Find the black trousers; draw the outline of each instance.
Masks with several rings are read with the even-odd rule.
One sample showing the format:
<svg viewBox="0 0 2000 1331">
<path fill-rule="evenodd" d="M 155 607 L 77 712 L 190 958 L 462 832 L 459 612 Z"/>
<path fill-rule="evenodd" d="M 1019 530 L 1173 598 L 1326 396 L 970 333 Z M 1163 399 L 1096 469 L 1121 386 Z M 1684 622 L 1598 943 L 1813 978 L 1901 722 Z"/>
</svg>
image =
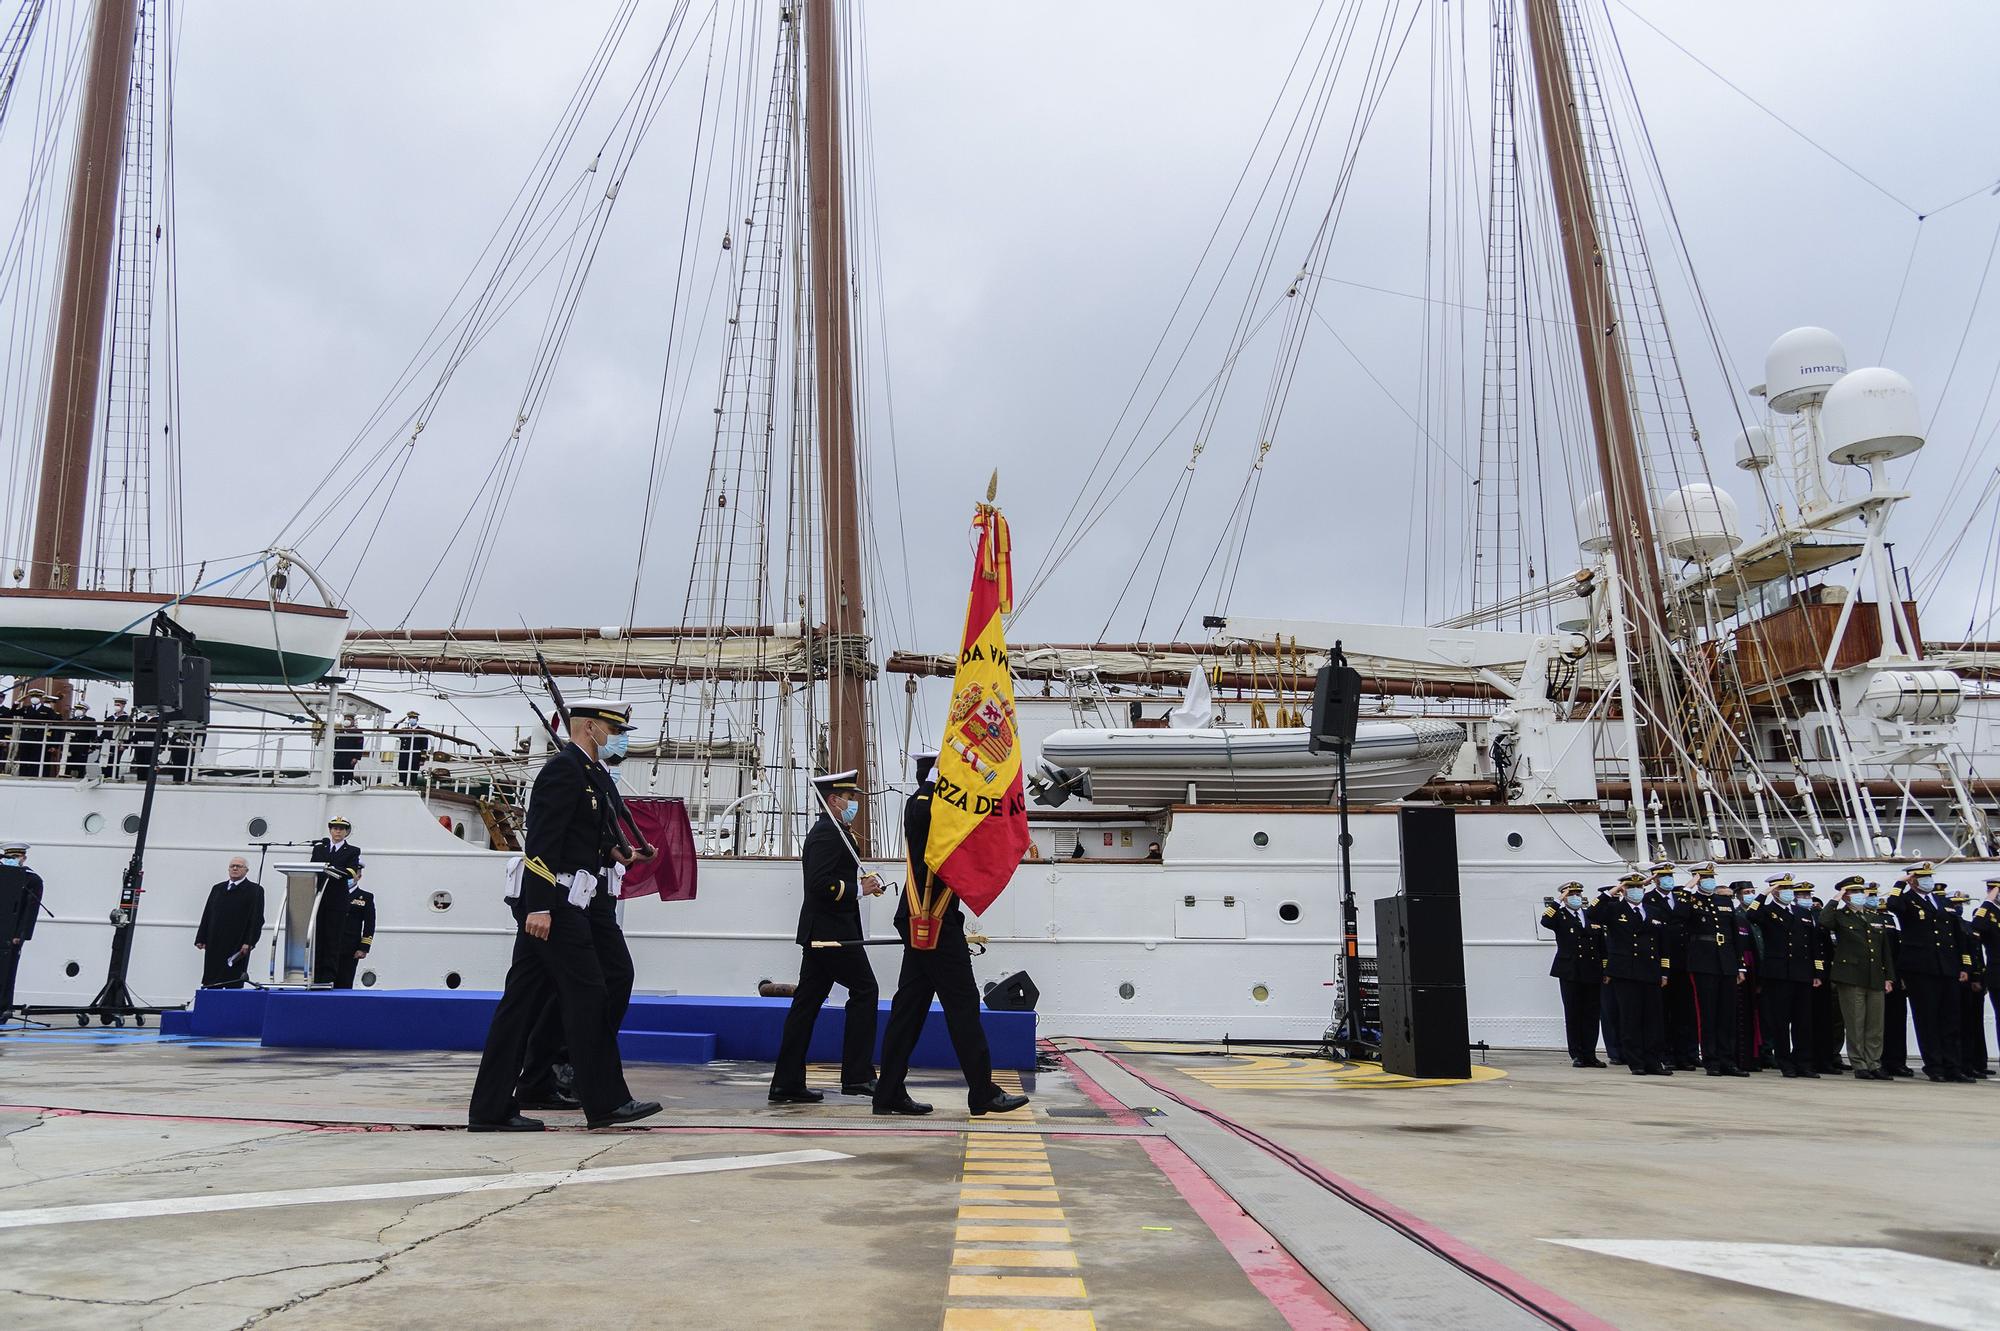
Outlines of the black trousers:
<svg viewBox="0 0 2000 1331">
<path fill-rule="evenodd" d="M 1749 1071 L 1759 1066 L 1757 1006 L 1758 983 L 1754 974 L 1746 977 L 1744 984 L 1735 987 L 1733 1001 L 1737 1032 L 1732 1066 Z"/>
<path fill-rule="evenodd" d="M 863 947 L 803 948 L 800 977 L 784 1025 L 771 1087 L 774 1092 L 805 1089 L 807 1052 L 818 1013 L 836 983 L 847 989 L 842 1067 L 842 1084 L 860 1084 L 876 1079 L 873 1057 L 880 989 Z"/>
<path fill-rule="evenodd" d="M 1885 995 L 1884 1010 L 1884 1035 L 1881 1067 L 1883 1071 L 1908 1070 L 1907 1055 L 1909 1017 L 1909 995 L 1905 981 L 1899 983 Z"/>
<path fill-rule="evenodd" d="M 1986 995 L 1982 990 L 1975 990 L 1970 983 L 1959 985 L 1960 1050 L 1959 1065 L 1961 1071 L 1986 1070 L 1988 1059 L 1984 1014 Z"/>
<path fill-rule="evenodd" d="M 1732 1068 L 1738 1066 L 1738 989 L 1737 976 L 1733 973 L 1725 974 L 1695 973 L 1689 976 L 1696 998 L 1702 1060 L 1708 1068 Z"/>
<path fill-rule="evenodd" d="M 883 1059 L 874 1103 L 887 1106 L 904 1098 L 910 1057 L 921 1035 L 934 994 L 942 1008 L 948 1033 L 968 1087 L 968 1102 L 974 1105 L 987 1103 L 999 1090 L 993 1082 L 990 1048 L 980 1020 L 981 996 L 972 972 L 970 952 L 963 940 L 942 940 L 934 951 L 904 947 L 901 968 L 884 1038 Z"/>
<path fill-rule="evenodd" d="M 1833 985 L 1829 980 L 1813 991 L 1813 1061 L 1817 1070 L 1823 1072 L 1839 1070 L 1841 1052 L 1845 1039 L 1840 1010 Z"/>
<path fill-rule="evenodd" d="M 587 1115 L 603 1118 L 630 1100 L 609 1014 L 609 993 L 586 913 L 564 903 L 552 909 L 550 937 L 541 941 L 518 928 L 509 972 L 487 1036 L 468 1114 L 471 1122 L 505 1122 L 517 1111 L 515 1092 L 532 1028 L 553 995 L 559 1006 L 565 1040 L 576 1072 L 574 1087 Z"/>
<path fill-rule="evenodd" d="M 615 1038 L 626 1013 L 635 981 L 635 967 L 616 915 L 616 900 L 601 892 L 595 895 L 585 914 L 607 991 L 606 1017 Z M 566 1045 L 561 1008 L 557 995 L 552 992 L 530 1033 L 519 1084 L 521 1098 L 540 1099 L 552 1095 L 558 1085 L 554 1070 L 556 1064 L 571 1062 Z M 510 903 L 519 923 L 522 913 L 517 899 Z"/>
<path fill-rule="evenodd" d="M 1812 1034 L 1812 990 L 1810 981 L 1797 981 L 1766 978 L 1762 984 L 1761 1013 L 1764 1039 L 1779 1069 L 1796 1073 L 1814 1070 Z"/>
<path fill-rule="evenodd" d="M 1603 1041 L 1608 1061 L 1615 1065 L 1625 1063 L 1620 1010 L 1618 1003 L 1618 990 L 1615 984 L 1600 984 L 1598 986 L 1600 999 L 1600 1019 Z"/>
<path fill-rule="evenodd" d="M 24 943 L 17 946 L 0 937 L 0 1013 L 5 1013 L 15 1007 L 15 991 L 19 960 Z"/>
<path fill-rule="evenodd" d="M 202 988 L 239 988 L 243 986 L 247 973 L 249 954 L 238 955 L 235 950 L 222 950 L 212 946 L 203 950 Z"/>
<path fill-rule="evenodd" d="M 332 987 L 336 989 L 353 989 L 360 959 L 355 955 L 360 949 L 359 938 L 341 940 L 339 948 L 330 960 L 332 969 Z"/>
<path fill-rule="evenodd" d="M 1959 1052 L 1959 1011 L 1956 976 L 1913 974 L 1905 977 L 1911 1014 L 1915 1024 L 1924 1072 L 1928 1075 L 1942 1075 L 1957 1071 Z"/>
<path fill-rule="evenodd" d="M 1612 978 L 1609 988 L 1614 992 L 1618 1010 L 1621 1047 L 1627 1066 L 1641 1069 L 1660 1066 L 1669 1062 L 1664 1019 L 1664 991 L 1658 982 Z"/>
<path fill-rule="evenodd" d="M 1673 1064 L 1691 1066 L 1699 1060 L 1700 1044 L 1696 994 L 1688 975 L 1677 959 L 1667 988 L 1663 990 L 1667 1048 Z"/>
<path fill-rule="evenodd" d="M 1595 1061 L 1603 993 L 1608 988 L 1595 978 L 1586 980 L 1558 980 L 1564 1012 L 1567 1045 L 1572 1060 Z"/>
</svg>

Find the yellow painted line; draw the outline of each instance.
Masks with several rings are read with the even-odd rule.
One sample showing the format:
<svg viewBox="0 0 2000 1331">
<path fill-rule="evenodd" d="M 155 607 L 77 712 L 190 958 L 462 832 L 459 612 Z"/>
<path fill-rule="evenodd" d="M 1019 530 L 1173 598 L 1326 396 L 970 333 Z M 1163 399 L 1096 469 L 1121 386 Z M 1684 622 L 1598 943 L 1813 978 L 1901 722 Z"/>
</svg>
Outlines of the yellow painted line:
<svg viewBox="0 0 2000 1331">
<path fill-rule="evenodd" d="M 1083 1279 L 1075 1277 L 966 1275 L 954 1274 L 949 1278 L 948 1297 L 987 1297 L 1083 1299 L 1086 1295 Z"/>
<path fill-rule="evenodd" d="M 1040 1151 L 1030 1152 L 972 1150 L 966 1152 L 964 1158 L 969 1163 L 975 1162 L 993 1165 L 1020 1165 L 1035 1166 L 1048 1164 L 1048 1156 Z"/>
<path fill-rule="evenodd" d="M 955 1308 L 946 1310 L 941 1331 L 1096 1331 L 1096 1324 L 1091 1312 L 1079 1310 L 1046 1310 Z"/>
<path fill-rule="evenodd" d="M 953 1265 L 971 1267 L 1005 1267 L 1077 1270 L 1078 1264 L 1075 1253 L 1066 1249 L 1017 1249 L 959 1248 L 954 1250 Z"/>
<path fill-rule="evenodd" d="M 1049 1226 L 982 1224 L 959 1223 L 956 1230 L 956 1240 L 961 1243 L 1015 1242 L 1069 1244 L 1072 1240 L 1070 1231 L 1065 1225 Z"/>
<path fill-rule="evenodd" d="M 968 1173 L 1036 1175 L 1045 1179 L 1050 1176 L 1050 1168 L 1046 1162 L 1009 1162 L 966 1160 L 963 1167 Z"/>
<path fill-rule="evenodd" d="M 1037 1137 L 1000 1139 L 989 1138 L 968 1141 L 966 1148 L 968 1153 L 980 1152 L 1001 1154 L 1040 1153 L 1046 1150 L 1044 1143 Z"/>
<path fill-rule="evenodd" d="M 961 1181 L 966 1184 L 1050 1188 L 1054 1186 L 1052 1176 L 1045 1171 L 1040 1174 L 1026 1173 L 1004 1174 L 966 1174 Z"/>
<path fill-rule="evenodd" d="M 1025 1188 L 985 1187 L 965 1185 L 960 1188 L 961 1200 L 1056 1202 L 1060 1200 L 1058 1192 L 1052 1188 L 1039 1189 Z"/>
<path fill-rule="evenodd" d="M 1066 1221 L 1066 1212 L 1060 1207 L 972 1205 L 962 1204 L 958 1210 L 958 1219 L 962 1221 L 1016 1221 L 1029 1222 Z"/>
</svg>

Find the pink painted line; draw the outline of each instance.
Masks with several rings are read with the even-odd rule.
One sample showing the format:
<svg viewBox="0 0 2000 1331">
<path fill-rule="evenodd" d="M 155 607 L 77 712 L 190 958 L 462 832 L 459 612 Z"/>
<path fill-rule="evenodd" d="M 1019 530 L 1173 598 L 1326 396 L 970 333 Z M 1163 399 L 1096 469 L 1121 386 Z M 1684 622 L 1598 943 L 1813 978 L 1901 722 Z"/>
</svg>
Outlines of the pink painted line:
<svg viewBox="0 0 2000 1331">
<path fill-rule="evenodd" d="M 1295 1331 L 1363 1331 L 1367 1329 L 1176 1145 L 1164 1138 L 1139 1138 L 1150 1158 L 1216 1237 L 1257 1289 Z"/>
<path fill-rule="evenodd" d="M 222 1116 L 179 1115 L 107 1110 L 82 1110 L 71 1108 L 8 1104 L 0 1104 L 0 1112 L 22 1112 L 54 1117 L 103 1117 L 158 1122 L 202 1123 L 244 1126 L 282 1126 L 307 1131 L 354 1133 L 414 1130 L 416 1125 L 337 1123 L 283 1119 L 253 1118 Z"/>
<path fill-rule="evenodd" d="M 1106 1112 L 1113 1122 L 1121 1126 L 1139 1126 L 1139 1116 L 1113 1096 L 1087 1074 L 1062 1050 L 1046 1045 L 1063 1066 L 1073 1081 L 1093 1103 Z M 1103 1052 L 1090 1045 L 1094 1052 Z"/>
</svg>

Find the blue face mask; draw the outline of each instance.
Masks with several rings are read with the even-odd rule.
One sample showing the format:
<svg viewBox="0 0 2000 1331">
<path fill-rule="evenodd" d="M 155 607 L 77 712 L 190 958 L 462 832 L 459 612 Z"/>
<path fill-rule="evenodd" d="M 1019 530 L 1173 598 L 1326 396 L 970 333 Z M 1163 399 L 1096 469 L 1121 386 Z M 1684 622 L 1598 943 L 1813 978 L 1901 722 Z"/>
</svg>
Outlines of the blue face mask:
<svg viewBox="0 0 2000 1331">
<path fill-rule="evenodd" d="M 612 735 L 599 745 L 598 758 L 607 762 L 624 759 L 629 749 L 629 735 L 623 732 Z"/>
<path fill-rule="evenodd" d="M 1582 898 L 1580 895 L 1572 894 L 1565 897 L 1565 905 L 1571 908 L 1576 908 L 1582 906 Z"/>
<path fill-rule="evenodd" d="M 853 800 L 848 800 L 843 804 L 840 815 L 841 821 L 846 824 L 851 824 L 857 816 L 859 807 L 858 802 Z"/>
<path fill-rule="evenodd" d="M 1793 891 L 1789 889 L 1780 889 L 1776 894 L 1778 902 L 1785 905 L 1790 905 L 1794 903 L 1795 895 Z"/>
<path fill-rule="evenodd" d="M 1712 895 L 1716 889 L 1716 884 L 1714 879 L 1701 879 L 1697 885 L 1699 892 L 1705 895 Z"/>
<path fill-rule="evenodd" d="M 1656 882 L 1656 886 L 1664 893 L 1670 894 L 1676 889 L 1676 879 L 1672 874 L 1661 876 Z"/>
<path fill-rule="evenodd" d="M 1856 898 L 1860 905 L 1870 908 L 1878 907 L 1879 903 L 1879 896 L 1872 894 L 1865 894 Z"/>
<path fill-rule="evenodd" d="M 1630 902 L 1635 904 L 1642 902 L 1645 894 L 1645 889 L 1636 886 L 1626 889 L 1626 899 Z"/>
<path fill-rule="evenodd" d="M 10 856 L 0 857 L 0 865 L 14 867 L 18 867 L 23 864 L 23 857 L 15 855 L 8 855 Z"/>
</svg>

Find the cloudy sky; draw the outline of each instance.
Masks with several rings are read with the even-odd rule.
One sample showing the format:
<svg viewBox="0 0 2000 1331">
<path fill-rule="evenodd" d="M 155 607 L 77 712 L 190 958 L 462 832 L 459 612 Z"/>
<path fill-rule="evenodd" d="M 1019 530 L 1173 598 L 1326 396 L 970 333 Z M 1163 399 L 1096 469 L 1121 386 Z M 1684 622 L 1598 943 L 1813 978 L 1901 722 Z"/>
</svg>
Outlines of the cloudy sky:
<svg viewBox="0 0 2000 1331">
<path fill-rule="evenodd" d="M 1400 48 L 1346 190 L 1237 564 L 1231 515 L 1262 437 L 1278 328 L 1247 349 L 1193 474 L 1186 472 L 1199 415 L 1170 430 L 1222 364 L 1236 312 L 1279 299 L 1333 194 L 1370 33 L 1408 22 L 1411 1 L 962 5 L 869 0 L 861 30 L 880 266 L 863 256 L 871 355 L 867 458 L 882 555 L 875 634 L 884 647 L 949 644 L 963 607 L 965 517 L 996 464 L 1024 582 L 1040 571 L 1106 440 L 1152 462 L 1120 474 L 1114 503 L 1036 593 L 1015 635 L 1055 640 L 1196 635 L 1219 569 L 1236 569 L 1228 604 L 1238 612 L 1371 621 L 1433 617 L 1463 609 L 1464 475 L 1478 451 L 1452 398 L 1479 383 L 1478 306 L 1480 245 L 1438 239 L 1484 210 L 1485 1 L 1422 13 Z M 755 140 L 769 72 L 770 9 L 749 52 L 741 13 L 689 5 L 673 50 L 687 54 L 623 180 L 483 578 L 466 606 L 460 592 L 490 470 L 512 429 L 566 250 L 448 382 L 413 447 L 404 416 L 439 380 L 435 360 L 385 420 L 370 417 L 480 259 L 619 8 L 604 2 L 290 5 L 183 0 L 175 134 L 188 553 L 210 559 L 261 546 L 330 473 L 359 517 L 328 565 L 369 623 L 593 624 L 625 621 L 670 333 L 672 434 L 635 621 L 679 623 L 709 447 L 724 310 L 711 292 L 737 137 Z M 1761 501 L 1729 462 L 1738 413 L 1723 381 L 1761 382 L 1763 348 L 1787 327 L 1817 322 L 1842 334 L 1854 365 L 1884 359 L 1909 374 L 1936 421 L 1901 522 L 1905 555 L 1935 526 L 1955 533 L 1992 470 L 2000 296 L 1973 302 L 2000 220 L 1999 84 L 2000 8 L 1975 0 L 1900 9 L 1859 0 L 1586 0 L 1607 4 L 1722 351 L 1717 357 L 1665 234 L 1651 240 L 1709 461 L 1756 528 Z M 1362 34 L 1265 275 L 1197 263 L 1243 173 L 1291 63 L 1351 7 Z M 677 7 L 642 2 L 554 179 L 580 181 Z M 1990 506 L 1943 578 L 1925 629 L 1960 633 L 1992 600 Z M 1189 279 L 1217 302 L 1176 376 L 1141 376 Z M 1462 61 L 1470 153 L 1440 166 L 1427 109 Z M 333 464 L 354 440 L 407 457 L 386 510 L 375 476 Z M 1551 481 L 1554 572 L 1574 566 L 1564 480 Z M 1470 330 L 1469 363 L 1425 350 Z M 2 162 L 18 182 L 20 135 L 11 124 Z M 693 179 L 711 205 L 685 225 Z M 1161 402 L 1143 431 L 1121 410 Z"/>
</svg>

